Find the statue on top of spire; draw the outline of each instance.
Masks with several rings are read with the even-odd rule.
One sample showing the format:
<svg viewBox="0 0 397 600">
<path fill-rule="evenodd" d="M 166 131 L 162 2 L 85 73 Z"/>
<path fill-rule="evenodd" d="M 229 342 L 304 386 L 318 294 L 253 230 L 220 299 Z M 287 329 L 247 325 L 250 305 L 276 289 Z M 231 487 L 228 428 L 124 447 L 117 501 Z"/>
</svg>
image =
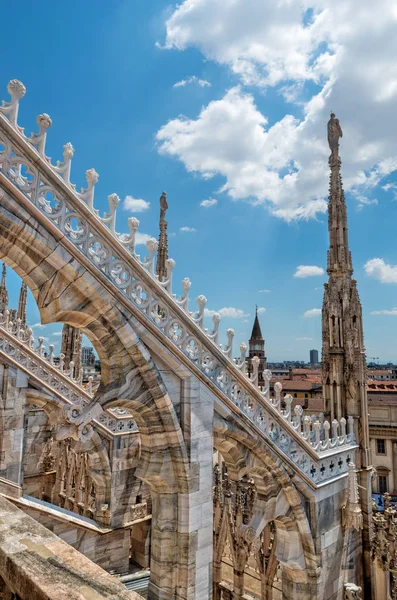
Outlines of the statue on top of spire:
<svg viewBox="0 0 397 600">
<path fill-rule="evenodd" d="M 328 122 L 327 128 L 328 132 L 328 139 L 329 147 L 331 151 L 331 158 L 338 156 L 339 146 L 339 140 L 343 135 L 341 127 L 338 119 L 336 118 L 334 113 L 331 113 L 330 118 Z"/>
<path fill-rule="evenodd" d="M 160 198 L 160 222 L 163 222 L 165 219 L 165 215 L 168 208 L 168 205 L 165 192 L 162 192 L 162 194 Z"/>
</svg>

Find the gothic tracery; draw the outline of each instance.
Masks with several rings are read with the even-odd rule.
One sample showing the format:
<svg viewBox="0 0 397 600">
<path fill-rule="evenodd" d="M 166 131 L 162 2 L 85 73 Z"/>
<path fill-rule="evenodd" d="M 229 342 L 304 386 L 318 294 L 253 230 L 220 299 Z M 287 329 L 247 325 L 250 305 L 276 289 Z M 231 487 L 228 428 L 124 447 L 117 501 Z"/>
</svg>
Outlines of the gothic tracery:
<svg viewBox="0 0 397 600">
<path fill-rule="evenodd" d="M 266 525 L 258 538 L 249 523 L 253 515 L 257 492 L 254 480 L 245 476 L 236 481 L 231 481 L 225 465 L 215 464 L 214 469 L 214 600 L 226 600 L 229 596 L 236 600 L 243 597 L 246 592 L 262 600 L 277 600 L 273 594 L 273 583 L 277 572 L 278 561 L 275 555 L 276 545 L 276 529 L 273 522 Z"/>
</svg>

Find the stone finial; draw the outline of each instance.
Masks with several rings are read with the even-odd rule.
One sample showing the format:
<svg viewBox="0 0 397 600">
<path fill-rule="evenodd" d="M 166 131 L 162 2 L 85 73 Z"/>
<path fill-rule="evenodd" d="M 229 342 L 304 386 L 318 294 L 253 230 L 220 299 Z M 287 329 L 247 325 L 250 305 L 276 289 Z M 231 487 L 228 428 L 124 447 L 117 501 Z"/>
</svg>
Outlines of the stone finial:
<svg viewBox="0 0 397 600">
<path fill-rule="evenodd" d="M 19 106 L 19 102 L 21 98 L 25 95 L 26 89 L 22 82 L 18 80 L 14 79 L 9 82 L 7 86 L 8 93 L 10 94 L 11 100 L 10 102 L 3 101 L 0 108 L 0 112 L 8 116 L 10 122 L 13 127 L 17 128 L 17 121 Z"/>
<path fill-rule="evenodd" d="M 38 115 L 36 119 L 36 121 L 39 126 L 40 130 L 45 130 L 51 127 L 52 125 L 52 121 L 50 117 L 47 113 L 43 113 L 39 115 Z"/>
<path fill-rule="evenodd" d="M 12 79 L 14 80 L 10 80 L 7 86 L 7 89 L 9 93 L 12 98 L 19 99 L 25 96 L 26 92 L 26 88 L 22 82 L 16 79 Z"/>
<path fill-rule="evenodd" d="M 344 586 L 344 591 L 345 593 L 344 600 L 361 600 L 361 598 L 362 588 L 353 583 L 345 583 Z"/>
<path fill-rule="evenodd" d="M 120 202 L 120 197 L 115 193 L 113 193 L 108 196 L 109 209 L 109 213 L 105 213 L 103 217 L 99 217 L 102 222 L 103 223 L 108 226 L 112 233 L 115 233 L 116 221 L 117 208 Z"/>
<path fill-rule="evenodd" d="M 202 329 L 203 328 L 204 316 L 205 307 L 207 302 L 207 298 L 203 295 L 199 295 L 196 299 L 197 305 L 198 303 L 199 310 L 192 314 L 191 317 L 194 322 Z"/>
<path fill-rule="evenodd" d="M 64 160 L 63 162 L 57 161 L 56 166 L 53 167 L 56 172 L 60 175 L 67 184 L 71 184 L 70 183 L 71 162 L 74 155 L 74 146 L 69 142 L 63 146 L 63 154 Z"/>
<path fill-rule="evenodd" d="M 231 360 L 232 359 L 233 347 L 233 343 L 234 333 L 235 335 L 234 329 L 230 328 L 226 330 L 227 341 L 227 346 L 222 350 L 225 355 Z"/>
<path fill-rule="evenodd" d="M 47 130 L 52 126 L 52 121 L 49 115 L 45 113 L 38 115 L 36 120 L 39 127 L 39 133 L 32 133 L 30 138 L 28 140 L 33 146 L 37 148 L 38 153 L 45 159 L 45 147 L 47 134 Z"/>
<path fill-rule="evenodd" d="M 348 471 L 348 478 L 346 492 L 346 502 L 342 509 L 342 523 L 345 529 L 355 529 L 359 532 L 363 527 L 363 520 L 359 497 L 357 477 L 357 472 L 354 464 L 350 461 Z"/>
<path fill-rule="evenodd" d="M 152 276 L 154 276 L 154 258 L 158 248 L 158 243 L 156 239 L 152 237 L 147 240 L 146 245 L 147 250 L 149 254 L 149 255 L 145 260 L 144 265 Z"/>
<path fill-rule="evenodd" d="M 189 278 L 185 278 L 182 280 L 183 294 L 178 300 L 176 300 L 177 304 L 183 308 L 186 312 L 188 312 L 189 292 L 191 286 L 191 282 Z"/>
<path fill-rule="evenodd" d="M 72 158 L 74 155 L 74 149 L 73 145 L 69 142 L 67 142 L 63 147 L 64 152 L 63 153 L 64 158 Z"/>
<path fill-rule="evenodd" d="M 79 195 L 82 200 L 85 201 L 89 209 L 93 212 L 94 210 L 94 190 L 95 186 L 99 179 L 99 174 L 94 170 L 96 169 L 91 168 L 86 171 L 85 176 L 86 174 L 86 179 L 88 186 L 87 188 L 82 188 Z"/>
</svg>

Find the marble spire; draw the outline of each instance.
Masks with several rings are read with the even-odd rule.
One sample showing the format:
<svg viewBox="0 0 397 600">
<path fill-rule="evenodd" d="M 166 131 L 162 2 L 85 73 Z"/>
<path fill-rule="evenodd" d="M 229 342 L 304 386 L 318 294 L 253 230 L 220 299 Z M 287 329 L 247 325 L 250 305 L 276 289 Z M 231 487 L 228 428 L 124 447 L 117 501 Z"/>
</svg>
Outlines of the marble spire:
<svg viewBox="0 0 397 600">
<path fill-rule="evenodd" d="M 81 355 L 82 335 L 81 330 L 65 323 L 62 330 L 62 336 L 61 353 L 65 355 L 64 362 L 65 368 L 69 369 L 71 361 L 74 363 L 74 375 L 75 379 L 79 379 L 82 373 L 82 359 Z"/>
<path fill-rule="evenodd" d="M 8 301 L 9 301 L 7 288 L 6 285 L 6 267 L 5 263 L 3 263 L 2 270 L 2 275 L 0 287 L 0 311 L 3 312 L 3 311 L 8 309 Z"/>
<path fill-rule="evenodd" d="M 27 286 L 25 282 L 22 282 L 19 299 L 18 306 L 17 315 L 17 319 L 21 319 L 21 324 L 22 326 L 26 326 L 26 319 L 27 297 Z"/>
<path fill-rule="evenodd" d="M 167 230 L 168 224 L 165 218 L 166 212 L 168 208 L 167 198 L 165 192 L 163 192 L 160 198 L 159 242 L 158 248 L 156 268 L 156 273 L 160 281 L 164 281 L 167 276 L 167 269 L 166 262 L 168 258 L 168 239 Z"/>
<path fill-rule="evenodd" d="M 355 280 L 352 277 L 353 272 L 351 255 L 348 243 L 348 229 L 346 205 L 341 174 L 341 160 L 339 154 L 339 141 L 342 136 L 342 130 L 338 120 L 332 112 L 328 125 L 328 140 L 331 153 L 329 159 L 330 179 L 328 214 L 329 245 L 327 270 L 329 278 L 325 286 L 322 313 L 322 369 L 323 389 L 326 411 L 331 420 L 345 418 L 349 415 L 354 416 L 356 436 L 364 453 L 369 457 L 368 409 L 366 385 L 366 360 L 363 336 L 362 310 Z"/>
</svg>

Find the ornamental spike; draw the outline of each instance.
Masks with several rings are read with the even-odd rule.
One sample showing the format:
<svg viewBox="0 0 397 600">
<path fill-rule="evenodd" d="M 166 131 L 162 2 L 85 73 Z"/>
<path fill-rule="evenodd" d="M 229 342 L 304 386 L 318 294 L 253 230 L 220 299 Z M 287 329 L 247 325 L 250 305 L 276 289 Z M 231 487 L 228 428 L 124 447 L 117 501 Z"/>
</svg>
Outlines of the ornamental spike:
<svg viewBox="0 0 397 600">
<path fill-rule="evenodd" d="M 154 277 L 154 260 L 158 247 L 158 243 L 156 239 L 155 238 L 151 238 L 146 242 L 146 247 L 149 253 L 149 258 L 148 256 L 145 260 L 144 265 L 152 276 Z"/>
<path fill-rule="evenodd" d="M 36 120 L 39 127 L 39 133 L 32 133 L 30 138 L 27 139 L 32 145 L 32 146 L 36 147 L 38 152 L 41 157 L 46 158 L 45 153 L 45 147 L 47 134 L 47 130 L 51 127 L 52 121 L 49 115 L 45 113 L 38 115 Z"/>
<path fill-rule="evenodd" d="M 207 301 L 206 297 L 203 295 L 199 295 L 196 300 L 199 307 L 198 311 L 191 315 L 191 317 L 196 324 L 202 329 L 203 329 L 204 314 L 205 308 Z"/>
<path fill-rule="evenodd" d="M 41 356 L 43 356 L 44 350 L 43 341 L 44 343 L 44 338 L 40 336 L 38 339 L 38 345 L 36 349 L 36 352 Z"/>
<path fill-rule="evenodd" d="M 346 502 L 342 509 L 342 523 L 345 529 L 355 529 L 359 532 L 363 527 L 363 518 L 360 503 L 356 469 L 354 463 L 350 461 L 348 468 L 348 476 L 346 492 Z"/>
<path fill-rule="evenodd" d="M 240 359 L 236 361 L 236 366 L 241 372 L 245 374 L 246 372 L 246 360 L 247 346 L 244 342 L 240 344 Z"/>
<path fill-rule="evenodd" d="M 270 381 L 272 376 L 272 372 L 268 369 L 263 370 L 263 380 L 264 384 L 263 387 L 262 394 L 269 402 L 270 398 Z"/>
<path fill-rule="evenodd" d="M 284 414 L 284 418 L 290 423 L 292 420 L 292 413 L 291 408 L 293 400 L 293 398 L 290 394 L 286 394 L 284 397 L 284 401 L 286 406 Z"/>
<path fill-rule="evenodd" d="M 179 299 L 180 300 L 176 300 L 177 304 L 184 310 L 188 313 L 188 309 L 189 291 L 191 286 L 191 282 L 189 278 L 185 278 L 182 280 L 183 294 Z"/>
<path fill-rule="evenodd" d="M 137 256 L 135 254 L 136 237 L 136 233 L 139 227 L 140 221 L 135 217 L 128 217 L 128 225 L 130 233 L 129 234 L 123 234 L 119 235 L 119 240 L 123 246 L 125 246 L 133 256 Z"/>
<path fill-rule="evenodd" d="M 113 234 L 115 233 L 116 219 L 117 208 L 120 202 L 120 198 L 117 194 L 113 193 L 108 196 L 109 209 L 109 213 L 105 213 L 103 217 L 99 217 L 102 222 L 107 225 Z"/>
<path fill-rule="evenodd" d="M 165 288 L 172 296 L 172 272 L 176 265 L 176 263 L 172 258 L 168 258 L 166 261 L 167 277 L 165 284 Z"/>
<path fill-rule="evenodd" d="M 78 194 L 81 199 L 86 202 L 87 205 L 91 212 L 94 212 L 94 189 L 97 182 L 99 178 L 99 174 L 94 170 L 96 169 L 91 168 L 86 171 L 86 179 L 88 186 L 87 188 L 82 188 L 80 194 Z"/>
<path fill-rule="evenodd" d="M 258 385 L 258 378 L 259 364 L 260 360 L 258 356 L 254 356 L 251 360 L 252 368 L 252 373 L 249 377 L 250 380 L 256 388 Z"/>
<path fill-rule="evenodd" d="M 63 146 L 63 154 L 64 160 L 63 162 L 57 161 L 56 166 L 52 167 L 62 178 L 70 187 L 74 187 L 70 183 L 71 164 L 74 153 L 74 149 L 71 143 L 69 142 Z"/>
<path fill-rule="evenodd" d="M 226 348 L 222 349 L 223 353 L 231 360 L 232 360 L 233 346 L 233 340 L 235 332 L 232 328 L 229 328 L 226 332 L 228 342 Z"/>
<path fill-rule="evenodd" d="M 26 89 L 22 82 L 18 80 L 14 79 L 9 82 L 7 86 L 8 92 L 11 98 L 11 101 L 7 102 L 3 100 L 0 109 L 0 113 L 1 113 L 7 116 L 12 126 L 17 129 L 18 128 L 17 117 L 18 119 L 19 105 L 20 99 L 24 97 L 26 93 Z"/>
<path fill-rule="evenodd" d="M 208 337 L 217 345 L 219 345 L 219 326 L 221 319 L 221 318 L 220 314 L 216 312 L 216 313 L 213 314 L 212 319 L 213 323 L 213 327 L 212 331 L 208 334 Z"/>
</svg>

